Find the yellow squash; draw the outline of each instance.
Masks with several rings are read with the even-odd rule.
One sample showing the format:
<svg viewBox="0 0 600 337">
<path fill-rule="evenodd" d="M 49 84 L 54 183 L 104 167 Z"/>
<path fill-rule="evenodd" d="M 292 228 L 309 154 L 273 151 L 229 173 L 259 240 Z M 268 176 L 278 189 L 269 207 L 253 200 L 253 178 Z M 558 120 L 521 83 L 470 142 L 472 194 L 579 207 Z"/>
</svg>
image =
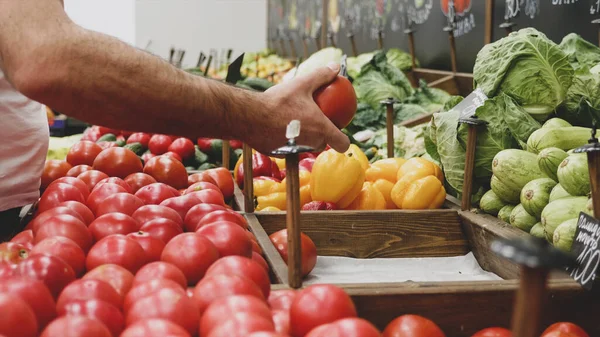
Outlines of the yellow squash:
<svg viewBox="0 0 600 337">
<path fill-rule="evenodd" d="M 413 209 L 417 210 L 422 209 L 436 209 L 441 207 L 446 197 L 446 192 L 440 180 L 436 176 L 430 175 L 413 179 L 408 175 L 398 181 L 394 186 L 391 192 L 391 198 L 396 206 L 401 209 Z"/>
<path fill-rule="evenodd" d="M 382 210 L 386 209 L 386 200 L 382 194 L 373 184 L 369 182 L 365 182 L 359 194 L 355 199 L 346 209 L 351 210 Z"/>
<path fill-rule="evenodd" d="M 376 161 L 366 170 L 365 175 L 367 181 L 374 182 L 380 179 L 384 179 L 393 183 L 397 182 L 397 173 L 401 166 L 406 163 L 406 160 L 402 158 L 389 158 Z"/>
<path fill-rule="evenodd" d="M 359 194 L 362 188 L 364 181 L 365 173 L 359 161 L 354 159 L 353 153 L 339 153 L 334 150 L 329 150 L 320 154 L 317 158 L 314 164 L 310 180 L 310 185 L 311 197 L 313 201 L 319 201 L 335 203 L 340 208 L 346 208 Z"/>
</svg>

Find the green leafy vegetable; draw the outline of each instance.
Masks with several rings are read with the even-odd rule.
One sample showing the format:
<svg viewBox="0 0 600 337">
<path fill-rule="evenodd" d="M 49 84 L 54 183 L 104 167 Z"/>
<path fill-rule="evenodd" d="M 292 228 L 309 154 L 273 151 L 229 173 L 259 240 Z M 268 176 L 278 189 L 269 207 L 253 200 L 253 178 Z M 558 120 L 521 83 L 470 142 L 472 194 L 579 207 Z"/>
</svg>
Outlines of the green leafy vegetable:
<svg viewBox="0 0 600 337">
<path fill-rule="evenodd" d="M 364 103 L 358 103 L 357 111 L 351 123 L 347 127 L 349 132 L 354 133 L 364 130 L 377 130 L 385 126 L 385 113 L 381 108 L 375 109 L 368 104 Z"/>
<path fill-rule="evenodd" d="M 375 109 L 380 106 L 381 101 L 391 97 L 399 100 L 403 100 L 413 94 L 413 89 L 410 83 L 402 71 L 388 63 L 386 56 L 383 52 L 378 52 L 368 64 L 364 65 L 359 76 L 354 80 L 354 85 L 359 101 L 370 104 Z"/>
<path fill-rule="evenodd" d="M 590 68 L 600 63 L 600 48 L 587 41 L 577 34 L 572 33 L 565 36 L 559 46 L 560 49 L 564 51 L 574 69 L 578 70 L 578 69 L 587 67 Z"/>
<path fill-rule="evenodd" d="M 297 75 L 303 75 L 311 72 L 316 69 L 320 67 L 326 66 L 332 62 L 340 63 L 343 53 L 341 49 L 333 48 L 334 47 L 329 47 L 320 50 L 314 53 L 299 66 Z"/>
<path fill-rule="evenodd" d="M 366 53 L 360 55 L 356 57 L 347 57 L 347 69 L 348 73 L 352 78 L 356 78 L 360 73 L 362 68 L 365 64 L 369 63 L 375 54 L 376 53 Z"/>
<path fill-rule="evenodd" d="M 596 74 L 588 73 L 588 74 L 576 76 L 573 83 L 568 92 L 565 106 L 568 113 L 561 116 L 574 125 L 590 127 L 593 125 L 593 122 L 600 123 L 600 74 Z"/>
<path fill-rule="evenodd" d="M 487 45 L 478 53 L 474 69 L 474 80 L 476 87 L 481 88 L 488 97 L 493 97 L 502 92 L 510 96 L 530 114 L 535 114 L 540 119 L 546 117 L 562 104 L 566 97 L 567 91 L 573 80 L 574 71 L 566 54 L 553 42 L 542 33 L 532 28 L 525 28 L 493 43 Z"/>
<path fill-rule="evenodd" d="M 425 154 L 424 136 L 425 125 L 420 125 L 410 128 L 402 127 L 404 126 L 394 125 L 394 156 L 406 158 L 419 157 Z M 372 145 L 376 146 L 380 149 L 378 152 L 378 158 L 387 158 L 387 130 L 385 129 L 378 130 L 372 140 Z"/>
<path fill-rule="evenodd" d="M 411 55 L 399 49 L 395 48 L 390 48 L 386 54 L 388 62 L 397 68 L 403 71 L 407 71 L 412 69 L 412 60 Z M 417 68 L 419 65 L 418 60 L 416 60 Z"/>
<path fill-rule="evenodd" d="M 407 98 L 405 102 L 420 105 L 424 109 L 426 113 L 430 113 L 437 112 L 443 109 L 444 105 L 452 96 L 445 91 L 437 88 L 430 88 L 425 81 L 421 80 L 419 83 L 419 88 L 416 89 L 414 94 L 411 97 Z"/>
</svg>

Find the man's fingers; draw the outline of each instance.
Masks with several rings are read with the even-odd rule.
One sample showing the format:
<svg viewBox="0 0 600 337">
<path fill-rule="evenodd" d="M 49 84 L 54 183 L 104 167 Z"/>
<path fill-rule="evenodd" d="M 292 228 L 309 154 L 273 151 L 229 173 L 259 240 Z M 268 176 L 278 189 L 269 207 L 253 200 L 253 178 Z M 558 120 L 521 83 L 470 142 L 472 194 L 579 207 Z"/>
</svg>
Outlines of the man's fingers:
<svg viewBox="0 0 600 337">
<path fill-rule="evenodd" d="M 299 81 L 301 81 L 301 86 L 307 89 L 311 94 L 320 88 L 330 83 L 335 79 L 338 74 L 340 70 L 340 66 L 336 63 L 332 63 L 325 67 L 321 67 L 316 69 L 312 72 L 299 78 Z"/>
<path fill-rule="evenodd" d="M 333 123 L 329 122 L 327 130 L 328 131 L 326 139 L 328 144 L 335 150 L 341 153 L 347 151 L 350 145 L 350 138 L 337 128 Z"/>
</svg>

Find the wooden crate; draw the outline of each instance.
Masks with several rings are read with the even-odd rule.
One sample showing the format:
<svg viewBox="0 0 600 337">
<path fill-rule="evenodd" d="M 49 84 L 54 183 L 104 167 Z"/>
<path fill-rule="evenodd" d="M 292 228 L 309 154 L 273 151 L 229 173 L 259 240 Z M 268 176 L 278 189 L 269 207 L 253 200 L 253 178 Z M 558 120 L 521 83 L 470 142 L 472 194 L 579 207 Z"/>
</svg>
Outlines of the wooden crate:
<svg viewBox="0 0 600 337">
<path fill-rule="evenodd" d="M 358 258 L 439 257 L 460 256 L 472 251 L 482 268 L 495 273 L 504 279 L 500 281 L 448 282 L 411 282 L 376 284 L 339 284 L 353 297 L 360 316 L 372 322 L 381 330 L 398 315 L 413 313 L 425 316 L 439 324 L 448 337 L 468 337 L 480 329 L 493 326 L 510 327 L 514 296 L 519 284 L 519 271 L 517 266 L 493 254 L 489 249 L 490 243 L 497 238 L 521 237 L 525 234 L 496 219 L 460 211 L 454 203 L 446 203 L 446 210 L 414 211 L 401 210 L 370 212 L 353 211 L 311 212 L 302 212 L 302 231 L 311 237 L 317 247 L 318 254 L 322 256 L 342 256 Z M 600 296 L 598 292 L 586 292 L 563 272 L 554 272 L 549 283 L 550 292 L 545 305 L 544 326 L 559 321 L 571 321 L 581 325 L 593 336 L 600 335 L 600 325 L 595 321 L 600 311 Z M 250 226 L 260 243 L 272 270 L 273 289 L 287 289 L 288 268 L 267 236 L 285 227 L 285 212 L 245 214 Z"/>
</svg>

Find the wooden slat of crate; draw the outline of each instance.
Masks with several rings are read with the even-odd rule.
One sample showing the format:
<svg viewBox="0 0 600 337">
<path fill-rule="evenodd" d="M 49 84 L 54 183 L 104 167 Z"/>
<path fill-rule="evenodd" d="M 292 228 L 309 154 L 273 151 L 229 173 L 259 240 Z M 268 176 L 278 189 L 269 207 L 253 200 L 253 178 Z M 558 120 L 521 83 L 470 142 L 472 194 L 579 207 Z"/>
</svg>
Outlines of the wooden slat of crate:
<svg viewBox="0 0 600 337">
<path fill-rule="evenodd" d="M 436 257 L 465 255 L 469 250 L 468 244 L 463 235 L 457 211 L 451 210 L 430 210 L 428 211 L 393 211 L 359 212 L 332 211 L 328 212 L 302 212 L 302 224 L 301 231 L 309 236 L 316 243 L 318 255 L 362 258 L 411 257 Z M 268 235 L 285 228 L 285 213 L 269 214 L 256 213 L 256 217 Z"/>
</svg>

